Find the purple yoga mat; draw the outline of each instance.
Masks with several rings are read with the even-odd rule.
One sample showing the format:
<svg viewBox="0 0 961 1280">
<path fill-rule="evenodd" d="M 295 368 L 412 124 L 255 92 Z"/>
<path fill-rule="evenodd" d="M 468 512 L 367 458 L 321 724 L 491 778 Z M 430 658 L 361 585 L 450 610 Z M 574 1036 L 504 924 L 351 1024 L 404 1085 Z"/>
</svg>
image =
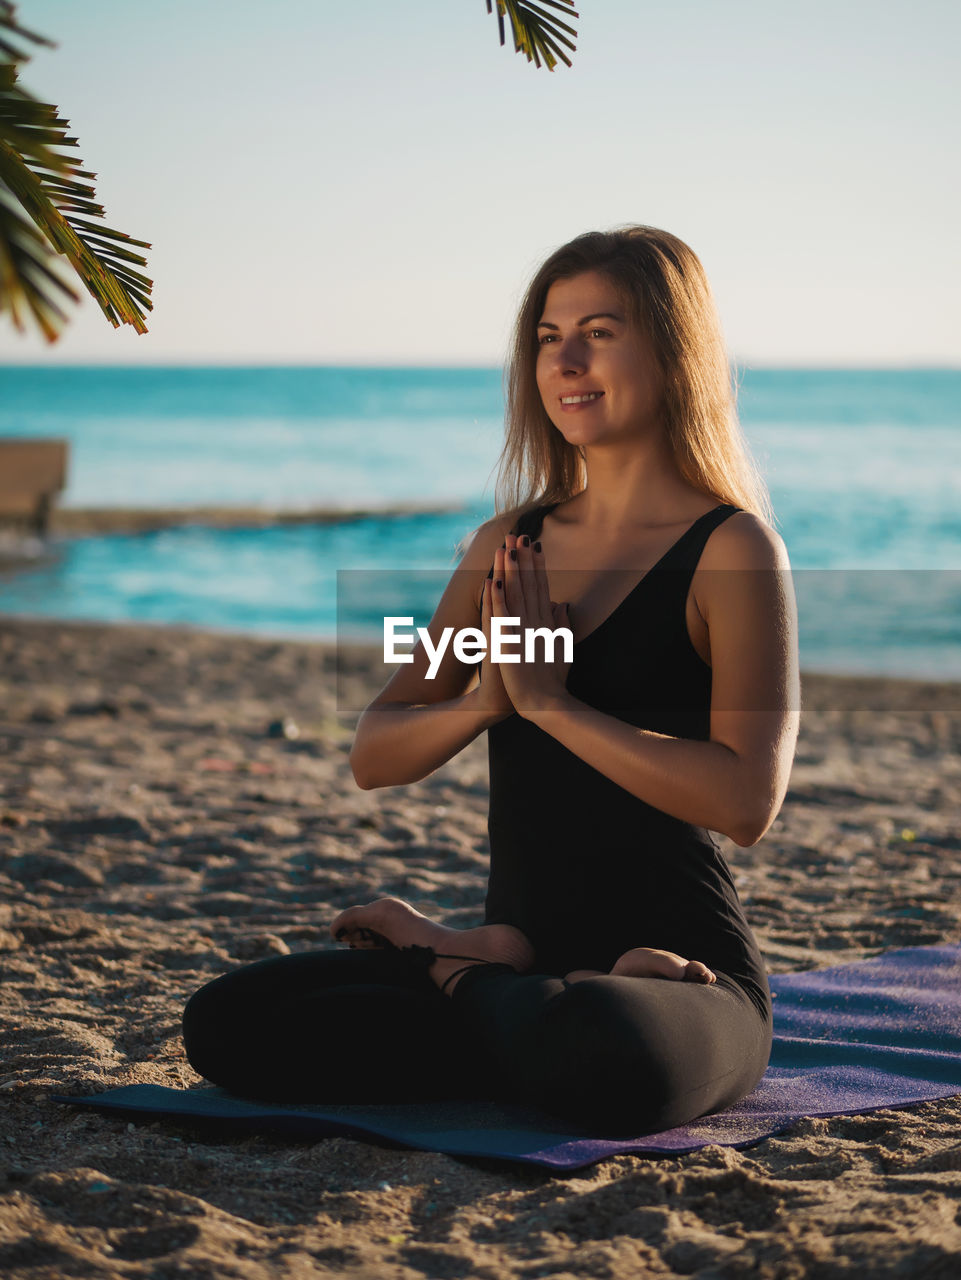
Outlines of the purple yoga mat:
<svg viewBox="0 0 961 1280">
<path fill-rule="evenodd" d="M 456 1155 L 506 1159 L 570 1170 L 622 1153 L 682 1153 L 712 1144 L 740 1147 L 753 1144 L 804 1117 L 852 1114 L 946 1097 L 961 1092 L 961 945 L 904 948 L 867 960 L 827 969 L 773 976 L 770 981 L 774 1003 L 774 1043 L 769 1067 L 757 1089 L 730 1110 L 657 1134 L 596 1136 L 569 1131 L 552 1116 L 522 1107 L 472 1101 L 435 1103 L 293 1107 L 251 1102 L 214 1089 L 179 1090 L 151 1085 L 130 1086 L 87 1097 L 58 1097 L 57 1101 L 154 1120 L 162 1116 L 308 1138 L 345 1134 L 380 1137 L 407 1147 Z"/>
</svg>

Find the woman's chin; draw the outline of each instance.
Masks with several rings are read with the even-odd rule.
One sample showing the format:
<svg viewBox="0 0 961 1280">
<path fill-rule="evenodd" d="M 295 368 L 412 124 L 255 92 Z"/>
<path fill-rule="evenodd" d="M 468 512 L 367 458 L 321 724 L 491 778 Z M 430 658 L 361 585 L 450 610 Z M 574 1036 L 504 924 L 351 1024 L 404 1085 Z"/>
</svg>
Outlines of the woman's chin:
<svg viewBox="0 0 961 1280">
<path fill-rule="evenodd" d="M 565 423 L 557 429 L 568 444 L 577 448 L 602 448 L 635 447 L 639 438 L 637 431 L 616 431 L 598 425 Z"/>
</svg>

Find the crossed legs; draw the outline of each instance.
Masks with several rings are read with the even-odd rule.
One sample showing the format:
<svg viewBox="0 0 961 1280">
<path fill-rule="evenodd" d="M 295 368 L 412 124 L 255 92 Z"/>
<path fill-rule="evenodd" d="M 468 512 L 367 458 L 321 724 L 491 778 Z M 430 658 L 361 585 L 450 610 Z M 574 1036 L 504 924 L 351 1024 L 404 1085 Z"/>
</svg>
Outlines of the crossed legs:
<svg viewBox="0 0 961 1280">
<path fill-rule="evenodd" d="M 355 950 L 317 952 L 275 958 L 228 973 L 197 992 L 185 1011 L 184 1034 L 188 1057 L 197 1071 L 234 1092 L 283 1102 L 367 1102 L 478 1096 L 534 1102 L 573 1122 L 612 1132 L 652 1132 L 727 1106 L 751 1090 L 764 1071 L 770 1047 L 770 1028 L 734 982 L 676 981 L 619 974 L 558 977 L 516 971 L 529 957 L 516 950 L 523 935 L 505 925 L 427 935 L 413 922 L 421 941 L 396 939 L 390 948 L 378 947 L 373 919 L 344 914 L 334 925 L 355 934 Z M 458 974 L 465 961 L 436 959 L 454 945 L 450 954 L 477 959 Z M 394 928 L 381 913 L 380 928 Z"/>
</svg>

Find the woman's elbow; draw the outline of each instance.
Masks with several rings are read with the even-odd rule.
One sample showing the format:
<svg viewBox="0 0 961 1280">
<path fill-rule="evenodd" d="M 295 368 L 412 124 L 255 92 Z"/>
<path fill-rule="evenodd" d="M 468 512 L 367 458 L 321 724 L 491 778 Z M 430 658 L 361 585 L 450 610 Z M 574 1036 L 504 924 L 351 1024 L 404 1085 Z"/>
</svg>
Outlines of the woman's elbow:
<svg viewBox="0 0 961 1280">
<path fill-rule="evenodd" d="M 362 790 L 371 790 L 376 789 L 378 783 L 366 773 L 361 770 L 357 767 L 351 764 L 351 768 L 354 780 L 357 786 Z"/>
<path fill-rule="evenodd" d="M 763 836 L 767 828 L 760 828 L 745 826 L 730 829 L 724 833 L 739 847 L 746 848 L 757 844 Z"/>
<path fill-rule="evenodd" d="M 354 780 L 358 787 L 363 790 L 371 790 L 382 784 L 378 782 L 372 761 L 368 753 L 359 748 L 356 738 L 348 756 L 348 760 Z"/>
<path fill-rule="evenodd" d="M 724 832 L 734 843 L 743 848 L 751 847 L 759 843 L 769 829 L 777 813 L 777 809 L 767 805 L 762 811 L 746 809 L 736 814 Z"/>
<path fill-rule="evenodd" d="M 394 784 L 393 779 L 386 779 L 376 769 L 375 762 L 365 757 L 363 753 L 352 750 L 349 756 L 349 762 L 354 781 L 359 788 L 366 791 Z"/>
<path fill-rule="evenodd" d="M 361 790 L 372 790 L 390 783 L 384 779 L 384 753 L 376 735 L 370 732 L 373 708 L 367 707 L 358 723 L 348 756 L 348 760 L 355 783 Z"/>
<path fill-rule="evenodd" d="M 351 770 L 355 782 L 359 788 L 366 791 L 380 788 L 404 785 L 421 780 L 426 774 L 400 769 L 397 760 L 391 760 L 385 768 L 383 760 L 378 768 L 378 760 L 369 752 L 357 749 L 356 742 L 348 757 Z"/>
</svg>

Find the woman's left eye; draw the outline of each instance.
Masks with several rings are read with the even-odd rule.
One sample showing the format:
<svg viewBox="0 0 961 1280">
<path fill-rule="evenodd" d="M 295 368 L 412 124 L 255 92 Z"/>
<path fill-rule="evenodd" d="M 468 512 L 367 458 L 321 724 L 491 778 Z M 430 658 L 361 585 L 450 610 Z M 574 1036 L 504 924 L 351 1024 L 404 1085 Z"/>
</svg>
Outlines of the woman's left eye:
<svg viewBox="0 0 961 1280">
<path fill-rule="evenodd" d="M 610 332 L 605 329 L 599 328 L 593 328 L 588 331 L 588 336 L 593 337 L 603 337 L 610 336 Z"/>
</svg>

